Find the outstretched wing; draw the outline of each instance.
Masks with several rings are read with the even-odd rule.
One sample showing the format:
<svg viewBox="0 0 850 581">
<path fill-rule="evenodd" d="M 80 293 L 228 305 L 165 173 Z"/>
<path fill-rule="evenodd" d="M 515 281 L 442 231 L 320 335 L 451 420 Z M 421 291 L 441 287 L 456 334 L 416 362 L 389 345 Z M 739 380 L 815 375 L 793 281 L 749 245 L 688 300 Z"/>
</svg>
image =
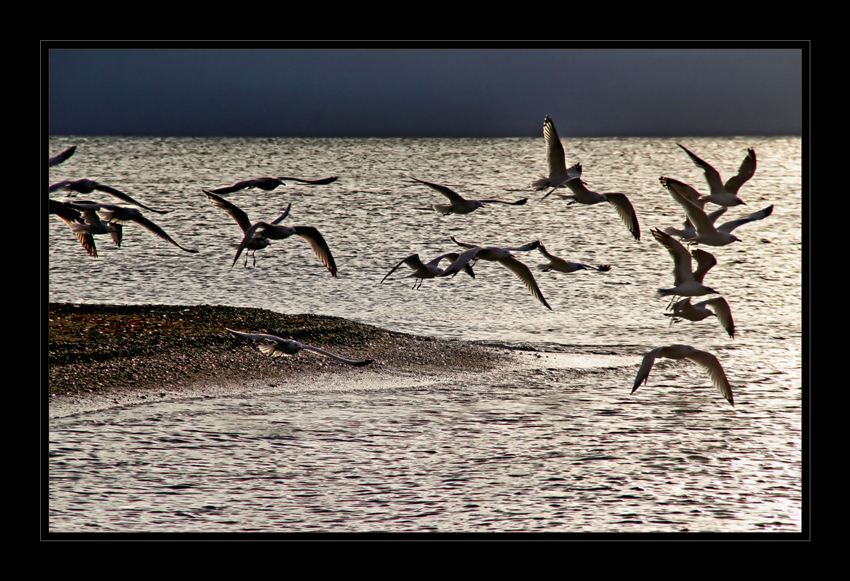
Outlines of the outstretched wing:
<svg viewBox="0 0 850 581">
<path fill-rule="evenodd" d="M 735 229 L 740 226 L 747 223 L 763 219 L 771 215 L 775 206 L 772 205 L 749 215 L 744 218 L 724 223 L 716 230 L 730 233 Z"/>
<path fill-rule="evenodd" d="M 71 146 L 53 157 L 50 157 L 48 161 L 48 166 L 51 167 L 59 164 L 63 162 L 72 156 L 76 150 L 76 146 Z"/>
<path fill-rule="evenodd" d="M 564 149 L 551 117 L 546 116 L 544 120 L 543 133 L 546 145 L 547 157 L 547 162 L 550 176 L 567 174 L 566 162 Z"/>
<path fill-rule="evenodd" d="M 726 182 L 725 187 L 726 191 L 736 195 L 740 187 L 754 175 L 756 168 L 756 155 L 754 149 L 748 148 L 746 156 L 739 167 L 738 174 L 732 177 Z"/>
<path fill-rule="evenodd" d="M 675 285 L 678 286 L 688 281 L 693 277 L 691 256 L 682 244 L 677 241 L 671 236 L 663 232 L 656 228 L 652 230 L 653 237 L 667 249 L 674 262 L 674 275 Z"/>
<path fill-rule="evenodd" d="M 139 224 L 157 236 L 171 243 L 184 251 L 191 253 L 198 253 L 198 250 L 186 248 L 182 246 L 171 238 L 163 229 L 140 214 L 132 216 L 131 220 Z"/>
<path fill-rule="evenodd" d="M 370 359 L 362 360 L 356 360 L 343 357 L 329 352 L 317 347 L 307 344 L 301 343 L 301 348 L 318 353 L 344 363 L 355 366 L 364 366 L 374 362 L 374 360 Z"/>
<path fill-rule="evenodd" d="M 330 176 L 330 177 L 313 180 L 290 177 L 279 176 L 277 179 L 284 181 L 293 181 L 313 185 L 324 185 L 329 184 L 334 182 L 339 178 L 336 176 Z"/>
<path fill-rule="evenodd" d="M 444 195 L 453 203 L 460 203 L 464 202 L 464 198 L 446 186 L 425 181 L 412 177 L 408 178 L 428 186 Z"/>
<path fill-rule="evenodd" d="M 507 256 L 498 261 L 510 270 L 521 279 L 532 295 L 536 298 L 545 306 L 550 310 L 552 310 L 550 305 L 548 304 L 538 286 L 529 268 L 512 256 Z"/>
<path fill-rule="evenodd" d="M 384 277 L 381 281 L 382 283 L 403 264 L 406 264 L 415 270 L 425 269 L 427 267 L 422 263 L 418 254 L 413 254 L 398 262 Z M 434 259 L 438 262 L 443 256 Z"/>
<path fill-rule="evenodd" d="M 692 256 L 697 260 L 697 268 L 693 273 L 693 278 L 698 282 L 702 283 L 705 275 L 711 268 L 717 264 L 716 258 L 710 253 L 701 249 L 696 249 L 692 252 Z"/>
<path fill-rule="evenodd" d="M 309 226 L 294 226 L 295 233 L 309 242 L 315 254 L 329 271 L 333 277 L 337 277 L 337 268 L 330 250 L 325 240 L 321 234 L 316 228 Z"/>
<path fill-rule="evenodd" d="M 713 384 L 720 392 L 727 401 L 734 406 L 733 396 L 731 386 L 721 365 L 716 357 L 712 354 L 704 351 L 694 350 L 695 351 L 686 357 L 698 364 L 707 370 Z"/>
<path fill-rule="evenodd" d="M 681 144 L 676 144 L 687 153 L 696 166 L 700 167 L 704 172 L 706 180 L 712 192 L 718 189 L 723 189 L 723 184 L 719 172 L 712 166 L 700 158 Z"/>
<path fill-rule="evenodd" d="M 230 202 L 222 198 L 208 190 L 203 190 L 212 204 L 222 209 L 235 220 L 242 230 L 244 234 L 251 226 L 250 220 L 245 212 Z"/>
<path fill-rule="evenodd" d="M 735 329 L 730 307 L 727 301 L 722 297 L 718 297 L 704 301 L 705 306 L 713 310 L 715 313 L 721 325 L 727 332 L 731 338 L 734 338 Z"/>
<path fill-rule="evenodd" d="M 625 224 L 636 240 L 640 240 L 640 229 L 636 213 L 632 205 L 626 195 L 621 193 L 606 193 L 605 196 L 608 202 L 612 204 L 616 209 L 622 221 Z"/>
<path fill-rule="evenodd" d="M 171 210 L 162 211 L 153 209 L 137 201 L 127 194 L 110 186 L 98 183 L 96 183 L 93 188 L 95 189 L 114 196 L 126 202 L 156 213 L 162 214 L 169 213 Z"/>
<path fill-rule="evenodd" d="M 646 384 L 650 372 L 654 364 L 654 362 L 661 348 L 655 348 L 646 353 L 636 376 L 633 386 L 633 388 L 630 393 L 633 394 L 642 383 Z"/>
</svg>

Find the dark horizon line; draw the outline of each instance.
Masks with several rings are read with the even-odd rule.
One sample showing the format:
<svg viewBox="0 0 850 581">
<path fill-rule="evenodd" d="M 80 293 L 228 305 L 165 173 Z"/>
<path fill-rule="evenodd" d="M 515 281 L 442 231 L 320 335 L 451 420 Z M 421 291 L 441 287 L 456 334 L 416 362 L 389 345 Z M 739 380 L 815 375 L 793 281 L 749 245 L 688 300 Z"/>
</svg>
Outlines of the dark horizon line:
<svg viewBox="0 0 850 581">
<path fill-rule="evenodd" d="M 500 135 L 458 134 L 414 135 L 409 134 L 389 135 L 354 134 L 342 135 L 294 135 L 272 134 L 177 134 L 155 133 L 122 133 L 49 133 L 48 138 L 61 137 L 79 137 L 83 138 L 96 137 L 185 138 L 273 138 L 296 139 L 499 139 L 522 138 L 543 138 L 538 134 Z M 732 134 L 697 133 L 681 134 L 666 133 L 646 134 L 572 134 L 560 136 L 562 139 L 583 138 L 686 138 L 757 137 L 802 137 L 802 132 L 783 132 L 744 132 Z"/>
</svg>

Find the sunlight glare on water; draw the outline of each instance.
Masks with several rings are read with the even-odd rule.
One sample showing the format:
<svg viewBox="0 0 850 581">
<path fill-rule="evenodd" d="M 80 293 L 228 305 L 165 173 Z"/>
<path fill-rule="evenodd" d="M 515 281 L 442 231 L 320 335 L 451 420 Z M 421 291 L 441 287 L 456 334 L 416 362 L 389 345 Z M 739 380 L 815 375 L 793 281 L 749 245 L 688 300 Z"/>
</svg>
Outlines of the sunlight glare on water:
<svg viewBox="0 0 850 581">
<path fill-rule="evenodd" d="M 216 304 L 338 316 L 408 333 L 522 346 L 548 352 L 526 365 L 456 381 L 325 392 L 319 387 L 290 392 L 273 389 L 242 399 L 223 398 L 152 404 L 50 420 L 50 531 L 484 531 L 609 532 L 682 531 L 799 531 L 801 527 L 801 453 L 802 219 L 801 142 L 799 138 L 564 139 L 568 164 L 581 160 L 590 189 L 627 193 L 639 216 L 642 241 L 635 241 L 610 205 L 581 206 L 530 190 L 529 184 L 546 171 L 543 139 L 257 139 L 53 137 L 50 152 L 77 145 L 75 156 L 50 170 L 50 182 L 87 177 L 118 188 L 168 215 L 145 214 L 196 255 L 185 253 L 134 224 L 126 225 L 121 249 L 100 235 L 97 260 L 86 255 L 62 221 L 49 217 L 49 299 L 54 302 L 138 304 Z M 651 227 L 679 226 L 685 216 L 657 180 L 664 174 L 708 192 L 702 173 L 676 145 L 678 141 L 714 165 L 725 179 L 735 173 L 749 146 L 759 154 L 756 174 L 740 191 L 748 206 L 729 209 L 721 223 L 774 204 L 773 216 L 735 230 L 742 241 L 712 251 L 719 263 L 704 280 L 726 296 L 737 324 L 731 340 L 714 319 L 670 325 L 658 288 L 672 286 L 672 259 L 650 234 Z M 539 272 L 543 257 L 535 251 L 517 256 L 532 269 L 552 312 L 536 301 L 513 274 L 495 263 L 478 261 L 475 277 L 428 280 L 416 291 L 401 269 L 381 285 L 388 270 L 411 253 L 426 259 L 457 249 L 451 235 L 462 241 L 511 247 L 540 239 L 554 255 L 582 263 L 612 265 L 610 272 Z M 340 277 L 332 278 L 300 237 L 277 241 L 257 254 L 257 267 L 230 266 L 242 232 L 230 217 L 210 204 L 201 190 L 263 175 L 314 178 L 339 175 L 337 183 L 313 187 L 291 183 L 274 191 L 248 190 L 226 196 L 255 220 L 272 220 L 291 202 L 289 225 L 313 225 L 323 233 L 336 259 Z M 676 342 L 715 352 L 733 383 L 736 407 L 724 402 L 700 368 L 686 362 L 658 361 L 647 385 L 628 395 L 642 356 L 650 348 Z M 525 206 L 490 206 L 467 215 L 440 215 L 415 208 L 446 201 L 440 194 L 404 176 L 446 184 L 468 198 L 530 199 Z M 79 197 L 117 203 L 109 195 Z"/>
</svg>

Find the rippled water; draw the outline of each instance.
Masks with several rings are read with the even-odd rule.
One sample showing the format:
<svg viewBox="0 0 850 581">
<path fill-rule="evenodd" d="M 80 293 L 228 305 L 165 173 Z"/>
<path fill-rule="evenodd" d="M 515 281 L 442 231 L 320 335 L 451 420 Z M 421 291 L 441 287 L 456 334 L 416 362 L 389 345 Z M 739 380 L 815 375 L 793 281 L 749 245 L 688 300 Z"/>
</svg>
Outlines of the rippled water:
<svg viewBox="0 0 850 581">
<path fill-rule="evenodd" d="M 200 250 L 191 256 L 130 223 L 121 250 L 99 236 L 97 260 L 86 255 L 60 219 L 49 219 L 49 295 L 51 302 L 219 304 L 341 316 L 387 328 L 420 334 L 522 345 L 553 353 L 529 364 L 482 376 L 337 388 L 274 386 L 242 397 L 163 402 L 50 420 L 50 531 L 430 531 L 453 532 L 502 531 L 801 531 L 801 269 L 802 239 L 801 144 L 799 138 L 565 139 L 568 160 L 584 163 L 584 179 L 593 190 L 627 192 L 639 215 L 643 240 L 635 242 L 610 206 L 572 206 L 526 189 L 546 169 L 543 139 L 219 139 L 54 137 L 50 152 L 78 144 L 76 156 L 50 170 L 50 181 L 88 177 L 123 189 L 150 207 L 173 209 L 166 215 L 146 214 L 183 245 Z M 681 223 L 680 210 L 657 180 L 665 174 L 706 190 L 702 174 L 677 146 L 679 140 L 728 176 L 736 171 L 748 146 L 756 149 L 760 166 L 740 194 L 750 206 L 730 209 L 720 222 L 775 204 L 773 216 L 735 231 L 743 241 L 711 250 L 720 262 L 705 278 L 729 300 L 738 332 L 732 341 L 715 321 L 670 325 L 655 289 L 672 283 L 672 260 L 648 231 Z M 552 253 L 575 261 L 612 264 L 610 273 L 535 273 L 552 312 L 540 305 L 511 273 L 494 263 L 478 262 L 475 279 L 427 280 L 418 291 L 398 275 L 380 285 L 383 274 L 411 252 L 430 257 L 456 248 L 448 238 L 514 246 L 540 238 Z M 199 190 L 263 175 L 341 176 L 335 184 L 318 187 L 288 185 L 272 192 L 244 191 L 227 196 L 254 220 L 274 218 L 292 201 L 290 224 L 313 225 L 323 232 L 336 258 L 340 276 L 333 280 L 300 238 L 277 241 L 257 255 L 257 268 L 230 267 L 241 230 Z M 641 357 L 649 348 L 684 342 L 717 353 L 733 385 L 736 407 L 728 406 L 695 365 L 659 362 L 647 385 L 628 395 Z M 448 184 L 469 197 L 530 197 L 525 207 L 491 206 L 462 217 L 418 211 L 415 207 L 444 201 L 436 191 L 404 182 L 405 175 Z M 538 253 L 518 257 L 531 266 L 545 262 Z"/>
</svg>

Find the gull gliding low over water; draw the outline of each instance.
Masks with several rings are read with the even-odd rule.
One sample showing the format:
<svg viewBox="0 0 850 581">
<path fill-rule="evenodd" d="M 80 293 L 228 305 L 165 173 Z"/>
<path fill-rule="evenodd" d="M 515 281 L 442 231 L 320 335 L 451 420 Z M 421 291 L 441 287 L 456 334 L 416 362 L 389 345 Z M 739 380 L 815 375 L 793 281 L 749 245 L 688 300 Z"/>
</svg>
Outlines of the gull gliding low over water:
<svg viewBox="0 0 850 581">
<path fill-rule="evenodd" d="M 297 235 L 307 240 L 314 252 L 333 277 L 337 277 L 337 268 L 330 250 L 324 238 L 316 228 L 309 226 L 299 226 L 291 227 L 277 225 L 288 216 L 291 205 L 287 206 L 286 210 L 271 223 L 259 222 L 251 224 L 246 213 L 235 205 L 208 191 L 204 191 L 212 204 L 224 210 L 237 221 L 244 234 L 233 261 L 232 268 L 236 263 L 243 250 L 256 250 L 264 248 L 270 244 L 270 240 L 286 239 L 293 235 Z"/>
<path fill-rule="evenodd" d="M 533 182 L 532 187 L 538 191 L 548 188 L 552 188 L 544 198 L 557 188 L 562 187 L 567 181 L 581 176 L 581 165 L 577 164 L 567 169 L 565 152 L 551 117 L 546 116 L 544 120 L 543 131 L 546 147 L 549 175 Z"/>
<path fill-rule="evenodd" d="M 680 148 L 684 150 L 694 163 L 704 171 L 705 177 L 710 189 L 710 194 L 700 199 L 724 206 L 731 206 L 747 204 L 737 196 L 739 188 L 754 175 L 756 168 L 756 155 L 754 149 L 749 148 L 746 156 L 740 166 L 737 174 L 728 180 L 724 184 L 718 171 L 712 166 L 700 158 L 682 145 L 677 143 Z"/>
<path fill-rule="evenodd" d="M 683 319 L 696 322 L 703 320 L 711 316 L 715 316 L 731 338 L 734 338 L 735 331 L 734 324 L 730 308 L 727 301 L 722 297 L 718 297 L 699 302 L 695 304 L 691 304 L 691 298 L 687 297 L 676 302 L 672 307 L 673 313 L 664 313 L 665 316 L 671 317 L 671 324 L 679 320 Z"/>
<path fill-rule="evenodd" d="M 252 188 L 257 188 L 266 191 L 271 191 L 280 186 L 286 185 L 284 180 L 293 181 L 310 185 L 322 185 L 332 183 L 338 179 L 336 175 L 325 178 L 314 180 L 303 179 L 291 177 L 282 177 L 263 177 L 239 181 L 231 185 L 208 190 L 203 190 L 219 195 L 224 195 L 245 189 Z"/>
<path fill-rule="evenodd" d="M 170 210 L 163 211 L 153 209 L 140 203 L 127 194 L 110 186 L 102 184 L 94 180 L 84 178 L 76 180 L 64 180 L 53 184 L 49 186 L 49 193 L 60 190 L 74 193 L 88 194 L 97 191 L 107 193 L 116 197 L 127 203 L 138 206 L 145 209 L 156 213 L 163 214 L 169 213 Z"/>
<path fill-rule="evenodd" d="M 687 359 L 696 363 L 707 370 L 713 384 L 730 404 L 734 406 L 732 390 L 723 368 L 716 357 L 712 354 L 695 348 L 689 345 L 675 344 L 668 346 L 656 348 L 645 354 L 635 380 L 631 394 L 635 392 L 642 383 L 646 383 L 656 358 L 666 358 L 678 360 Z"/>
<path fill-rule="evenodd" d="M 593 270 L 601 272 L 605 272 L 610 271 L 611 265 L 604 265 L 594 266 L 581 263 L 571 262 L 555 256 L 549 253 L 541 242 L 538 247 L 538 251 L 549 260 L 549 264 L 538 265 L 539 270 L 546 272 L 553 270 L 565 273 L 571 273 L 580 270 Z"/>
<path fill-rule="evenodd" d="M 240 332 L 226 328 L 234 337 L 261 342 L 258 346 L 261 352 L 266 355 L 273 357 L 278 357 L 286 355 L 294 355 L 303 350 L 315 352 L 340 362 L 355 366 L 364 366 L 375 362 L 372 359 L 360 360 L 349 359 L 329 352 L 317 347 L 297 341 L 283 338 L 273 335 L 268 334 Z"/>
<path fill-rule="evenodd" d="M 483 207 L 487 204 L 496 203 L 508 205 L 523 205 L 527 203 L 527 198 L 523 198 L 512 202 L 494 199 L 485 199 L 477 200 L 467 199 L 445 186 L 409 177 L 413 181 L 423 184 L 439 192 L 448 198 L 450 202 L 450 205 L 439 204 L 435 204 L 431 207 L 419 208 L 428 210 L 432 209 L 445 215 L 453 213 L 458 214 L 465 214 L 470 213 L 479 208 Z"/>
<path fill-rule="evenodd" d="M 427 263 L 423 263 L 418 254 L 414 254 L 407 257 L 394 266 L 382 279 L 381 283 L 403 264 L 414 270 L 407 278 L 415 278 L 414 284 L 412 288 L 419 288 L 424 280 L 434 278 L 442 274 L 443 269 L 438 266 L 442 260 L 447 259 L 453 262 L 458 259 L 460 255 L 454 252 L 441 254 Z M 463 268 L 470 277 L 475 278 L 475 275 L 471 266 L 468 264 Z"/>
<path fill-rule="evenodd" d="M 438 276 L 447 276 L 455 274 L 474 260 L 485 260 L 498 262 L 507 268 L 521 279 L 530 292 L 545 306 L 551 310 L 551 308 L 545 299 L 528 267 L 515 258 L 510 252 L 515 251 L 530 251 L 536 249 L 541 242 L 537 241 L 515 248 L 495 247 L 484 247 L 472 244 L 459 242 L 452 235 L 451 240 L 457 244 L 467 248 L 457 259 Z"/>
</svg>

